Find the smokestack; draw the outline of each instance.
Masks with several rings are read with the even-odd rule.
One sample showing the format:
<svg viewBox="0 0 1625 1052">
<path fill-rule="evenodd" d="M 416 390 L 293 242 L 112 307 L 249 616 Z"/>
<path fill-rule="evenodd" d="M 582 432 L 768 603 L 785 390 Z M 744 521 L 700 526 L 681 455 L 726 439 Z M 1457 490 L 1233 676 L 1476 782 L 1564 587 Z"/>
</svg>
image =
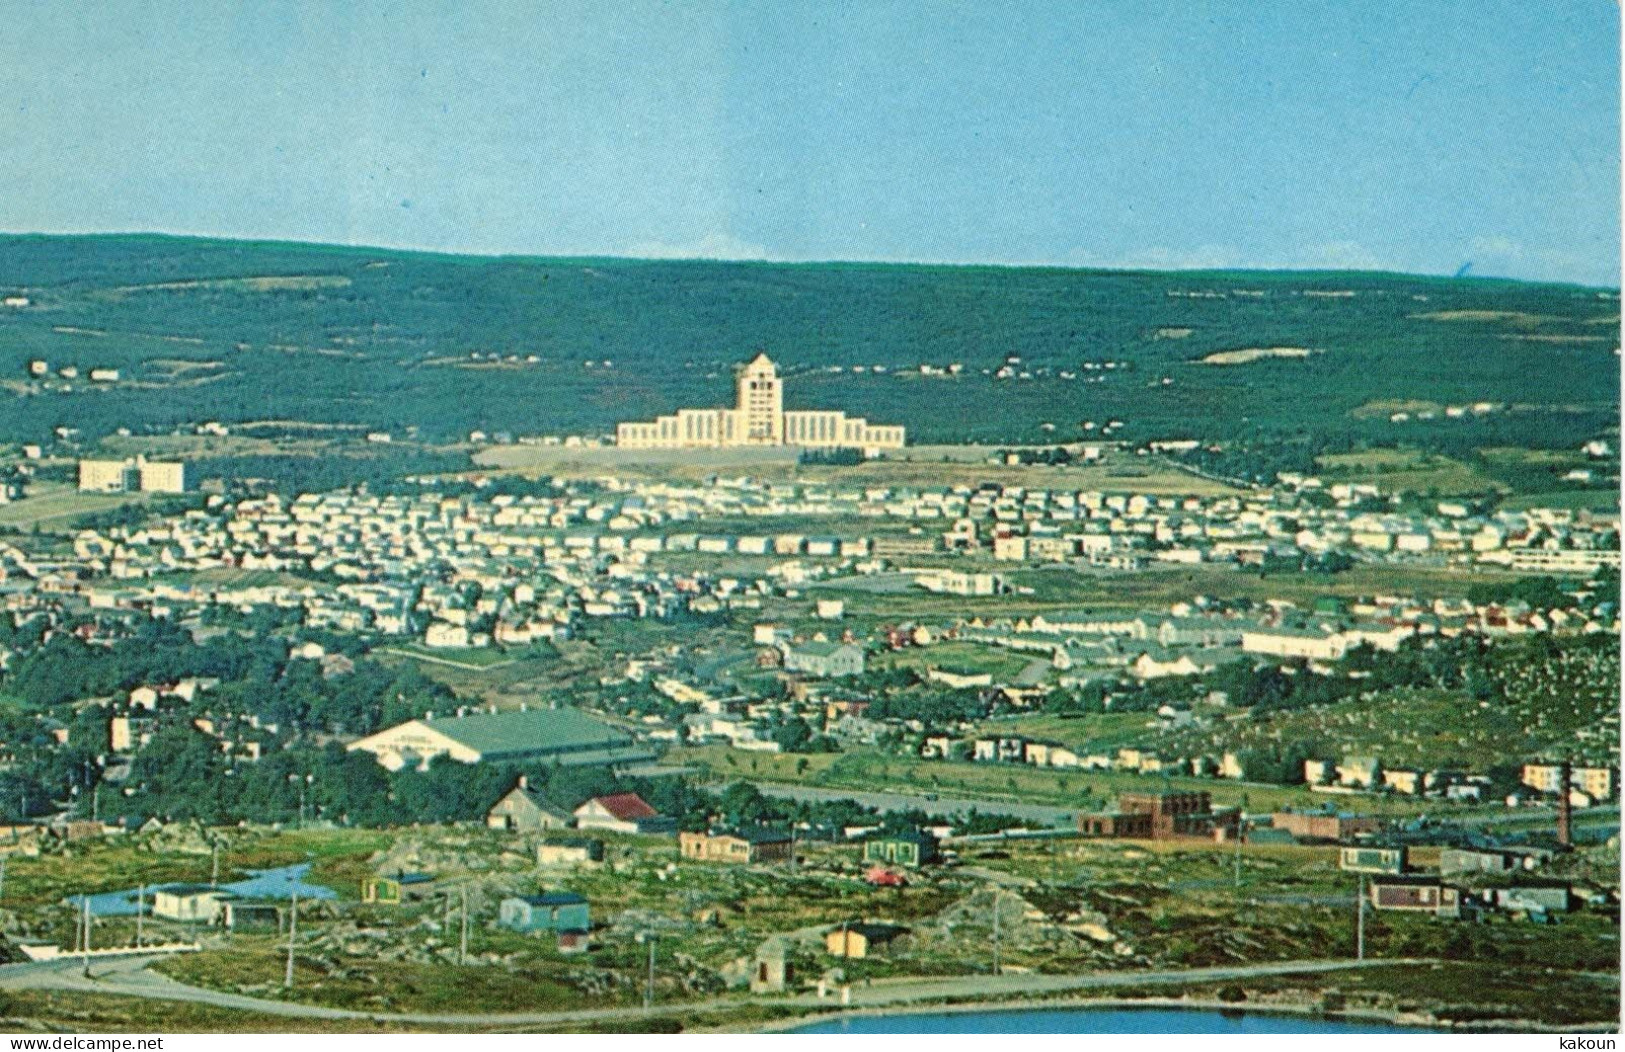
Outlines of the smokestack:
<svg viewBox="0 0 1625 1052">
<path fill-rule="evenodd" d="M 1564 759 L 1560 765 L 1559 784 L 1559 803 L 1557 833 L 1559 844 L 1565 847 L 1573 847 L 1572 826 L 1572 805 L 1570 793 L 1570 786 L 1572 774 L 1572 765 L 1569 759 Z"/>
</svg>

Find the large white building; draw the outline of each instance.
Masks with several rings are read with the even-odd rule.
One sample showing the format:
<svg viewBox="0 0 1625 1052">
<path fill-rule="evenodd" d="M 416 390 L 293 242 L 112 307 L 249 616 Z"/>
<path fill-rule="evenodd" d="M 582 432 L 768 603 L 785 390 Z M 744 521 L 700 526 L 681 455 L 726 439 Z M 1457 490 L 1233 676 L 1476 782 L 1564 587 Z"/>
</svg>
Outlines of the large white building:
<svg viewBox="0 0 1625 1052">
<path fill-rule="evenodd" d="M 350 743 L 346 750 L 367 752 L 391 772 L 410 766 L 425 770 L 433 760 L 443 757 L 463 763 L 544 763 L 562 766 L 605 765 L 650 760 L 655 754 L 623 730 L 569 707 L 554 709 L 461 714 L 455 717 L 414 719 Z"/>
<path fill-rule="evenodd" d="M 83 492 L 110 493 L 137 492 L 183 493 L 186 489 L 185 466 L 183 462 L 150 461 L 138 455 L 135 459 L 117 460 L 80 460 L 78 466 L 78 489 Z"/>
<path fill-rule="evenodd" d="M 650 422 L 621 423 L 617 428 L 617 445 L 630 449 L 710 448 L 748 446 L 793 446 L 815 448 L 900 449 L 904 444 L 903 426 L 872 425 L 862 418 L 849 417 L 839 411 L 784 411 L 783 406 L 783 382 L 774 363 L 763 352 L 739 370 L 736 382 L 737 396 L 735 409 L 683 409 Z"/>
</svg>

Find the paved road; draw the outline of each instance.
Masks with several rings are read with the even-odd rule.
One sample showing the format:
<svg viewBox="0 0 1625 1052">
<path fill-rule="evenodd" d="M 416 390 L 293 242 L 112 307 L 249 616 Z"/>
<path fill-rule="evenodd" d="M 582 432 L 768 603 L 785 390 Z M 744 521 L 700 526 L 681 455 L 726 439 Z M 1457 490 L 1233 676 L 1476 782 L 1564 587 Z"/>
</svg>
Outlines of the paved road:
<svg viewBox="0 0 1625 1052">
<path fill-rule="evenodd" d="M 157 1000 L 197 1003 L 281 1017 L 372 1020 L 446 1026 L 491 1027 L 534 1027 L 604 1019 L 630 1019 L 645 1015 L 642 1008 L 614 1008 L 553 1012 L 470 1014 L 391 1013 L 365 1012 L 255 998 L 188 986 L 146 969 L 149 959 L 128 959 L 93 968 L 93 978 L 84 978 L 75 962 L 69 964 L 0 966 L 0 989 L 42 989 L 131 996 Z M 1006 997 L 1077 990 L 1206 983 L 1288 974 L 1318 973 L 1423 962 L 1404 960 L 1314 960 L 1244 966 L 1156 971 L 1095 972 L 1070 975 L 1013 974 L 948 978 L 886 980 L 851 990 L 850 1007 L 868 1007 L 935 1001 L 951 997 Z M 814 993 L 781 997 L 739 997 L 655 1007 L 657 1011 L 679 1008 L 685 1012 L 724 1010 L 750 1004 L 841 1007 L 833 997 L 820 1000 Z"/>
<path fill-rule="evenodd" d="M 1019 818 L 1059 825 L 1069 825 L 1080 809 L 1038 804 L 944 796 L 933 800 L 923 793 L 915 794 L 887 791 L 870 791 L 821 788 L 773 783 L 755 782 L 765 796 L 814 802 L 849 799 L 884 812 L 892 811 L 923 810 L 929 814 L 958 815 L 974 809 L 979 812 L 1011 815 Z"/>
</svg>

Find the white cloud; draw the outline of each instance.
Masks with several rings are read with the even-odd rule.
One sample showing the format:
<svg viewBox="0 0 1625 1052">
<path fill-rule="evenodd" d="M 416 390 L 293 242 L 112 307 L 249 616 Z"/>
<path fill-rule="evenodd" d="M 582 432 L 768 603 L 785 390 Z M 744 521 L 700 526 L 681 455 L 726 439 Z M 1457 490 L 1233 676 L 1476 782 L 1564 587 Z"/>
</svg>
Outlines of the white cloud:
<svg viewBox="0 0 1625 1052">
<path fill-rule="evenodd" d="M 1507 260 L 1520 258 L 1524 255 L 1522 246 L 1505 235 L 1483 235 L 1475 237 L 1469 242 L 1469 250 L 1474 258 L 1495 259 Z"/>
<path fill-rule="evenodd" d="M 633 258 L 656 259 L 755 260 L 765 260 L 769 257 L 764 246 L 744 241 L 726 233 L 711 233 L 694 242 L 679 244 L 653 240 L 635 243 L 625 250 L 625 255 Z"/>
<path fill-rule="evenodd" d="M 1116 256 L 1107 256 L 1080 249 L 1069 254 L 1065 262 L 1073 266 L 1115 269 L 1182 270 L 1242 270 L 1251 269 L 1280 270 L 1348 269 L 1367 270 L 1397 269 L 1358 243 L 1351 241 L 1335 241 L 1307 247 L 1294 254 L 1269 257 L 1250 256 L 1231 246 L 1212 244 L 1186 249 L 1174 249 L 1158 246 Z"/>
<path fill-rule="evenodd" d="M 1067 262 L 1074 266 L 1110 269 L 1185 270 L 1233 269 L 1247 267 L 1247 263 L 1234 249 L 1219 245 L 1205 245 L 1183 250 L 1154 246 L 1138 251 L 1116 256 L 1105 256 L 1085 250 L 1077 250 L 1069 254 Z"/>
<path fill-rule="evenodd" d="M 1358 242 L 1344 240 L 1325 243 L 1306 249 L 1301 263 L 1290 264 L 1293 268 L 1314 269 L 1393 270 L 1403 269 L 1384 262 Z"/>
</svg>

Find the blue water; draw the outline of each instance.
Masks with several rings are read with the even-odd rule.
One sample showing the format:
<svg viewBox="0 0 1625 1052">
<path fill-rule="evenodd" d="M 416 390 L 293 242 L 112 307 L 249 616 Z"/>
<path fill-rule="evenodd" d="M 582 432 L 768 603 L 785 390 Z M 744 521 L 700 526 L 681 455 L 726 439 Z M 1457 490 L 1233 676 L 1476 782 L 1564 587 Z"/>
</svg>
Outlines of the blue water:
<svg viewBox="0 0 1625 1052">
<path fill-rule="evenodd" d="M 1437 1032 L 1424 1029 L 1363 1021 L 1345 1021 L 1272 1013 L 1225 1012 L 1200 1009 L 1131 1008 L 1029 1009 L 897 1015 L 851 1016 L 809 1025 L 787 1032 L 806 1034 L 943 1034 L 972 1033 L 1112 1034 L 1377 1034 Z"/>
<path fill-rule="evenodd" d="M 308 862 L 283 867 L 265 870 L 249 870 L 250 878 L 220 885 L 220 889 L 246 898 L 267 899 L 290 899 L 296 890 L 301 899 L 333 899 L 337 894 L 329 888 L 304 882 L 303 878 L 312 866 Z M 138 908 L 138 889 L 133 889 L 85 896 L 71 896 L 66 900 L 77 908 L 87 898 L 93 916 L 135 916 Z M 146 909 L 149 913 L 155 891 L 179 884 L 148 885 L 145 894 Z"/>
</svg>

